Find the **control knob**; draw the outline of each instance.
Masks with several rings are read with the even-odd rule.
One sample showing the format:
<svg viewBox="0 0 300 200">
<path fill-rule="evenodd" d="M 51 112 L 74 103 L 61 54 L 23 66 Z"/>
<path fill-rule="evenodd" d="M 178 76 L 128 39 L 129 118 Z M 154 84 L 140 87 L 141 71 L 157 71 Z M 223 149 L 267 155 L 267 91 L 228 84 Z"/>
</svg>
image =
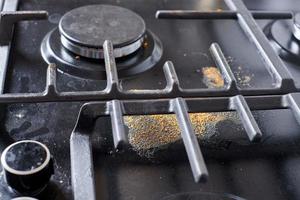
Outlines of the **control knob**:
<svg viewBox="0 0 300 200">
<path fill-rule="evenodd" d="M 5 179 L 8 185 L 15 191 L 21 194 L 35 195 L 41 192 L 47 185 L 54 171 L 53 168 L 53 162 L 50 153 L 49 149 L 43 144 L 37 141 L 29 140 L 24 140 L 12 144 L 6 148 L 3 152 L 1 156 L 1 163 L 3 168 L 4 174 Z"/>
</svg>

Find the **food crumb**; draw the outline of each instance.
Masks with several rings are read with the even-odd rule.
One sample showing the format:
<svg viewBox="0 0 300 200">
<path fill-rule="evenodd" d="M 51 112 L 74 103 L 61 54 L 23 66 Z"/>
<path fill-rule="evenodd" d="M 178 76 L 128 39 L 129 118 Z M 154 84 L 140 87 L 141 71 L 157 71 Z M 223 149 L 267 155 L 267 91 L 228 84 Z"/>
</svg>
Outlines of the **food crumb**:
<svg viewBox="0 0 300 200">
<path fill-rule="evenodd" d="M 245 87 L 251 87 L 251 83 L 252 79 L 254 76 L 253 72 L 252 74 L 248 69 L 243 69 L 243 66 L 238 64 L 236 61 L 236 59 L 230 56 L 229 55 L 226 59 L 229 65 L 230 64 L 236 66 L 237 66 L 237 70 L 235 71 L 234 72 L 235 75 L 238 83 L 242 86 Z"/>
<path fill-rule="evenodd" d="M 241 81 L 241 83 L 246 84 L 244 83 L 249 83 L 251 79 L 251 77 L 246 75 L 246 77 L 245 75 Z"/>
<path fill-rule="evenodd" d="M 228 63 L 229 64 L 234 62 L 236 60 L 232 57 L 230 56 L 229 55 L 226 59 Z"/>
<path fill-rule="evenodd" d="M 148 48 L 149 44 L 146 40 L 143 44 L 143 48 Z"/>
<path fill-rule="evenodd" d="M 252 74 L 247 71 L 243 70 L 242 66 L 238 66 L 238 71 L 235 72 L 235 74 L 237 78 L 238 83 L 245 87 L 251 87 L 251 81 L 254 75 L 255 74 Z"/>
<path fill-rule="evenodd" d="M 215 67 L 204 67 L 202 68 L 203 78 L 203 83 L 209 88 L 220 88 L 224 87 L 224 80 L 221 73 L 219 69 Z"/>
</svg>

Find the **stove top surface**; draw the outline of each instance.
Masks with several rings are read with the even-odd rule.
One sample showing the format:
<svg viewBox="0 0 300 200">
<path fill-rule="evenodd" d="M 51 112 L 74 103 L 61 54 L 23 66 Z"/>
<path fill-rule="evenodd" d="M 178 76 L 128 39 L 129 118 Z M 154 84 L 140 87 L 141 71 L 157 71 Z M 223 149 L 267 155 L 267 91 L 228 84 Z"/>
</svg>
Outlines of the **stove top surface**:
<svg viewBox="0 0 300 200">
<path fill-rule="evenodd" d="M 216 125 L 217 138 L 205 138 L 201 146 L 210 174 L 209 181 L 205 183 L 194 183 L 189 164 L 184 152 L 174 151 L 159 159 L 126 153 L 118 153 L 113 150 L 110 120 L 107 116 L 98 119 L 92 137 L 96 192 L 97 199 L 116 199 L 120 200 L 139 199 L 147 200 L 154 199 L 220 199 L 300 199 L 300 167 L 300 143 L 299 126 L 291 110 L 252 111 L 254 116 L 263 134 L 262 142 L 258 143 L 250 143 L 240 122 L 226 120 Z M 73 0 L 58 1 L 54 0 L 20 0 L 18 10 L 45 10 L 49 12 L 49 20 L 39 21 L 26 21 L 18 23 L 15 28 L 5 85 L 5 93 L 43 92 L 46 82 L 47 64 L 41 54 L 41 45 L 44 38 L 48 33 L 57 27 L 62 16 L 68 11 L 85 5 L 102 4 L 120 6 L 134 11 L 144 19 L 146 28 L 152 32 L 161 42 L 161 56 L 152 66 L 137 73 L 129 73 L 120 79 L 120 86 L 126 90 L 149 89 L 162 89 L 166 84 L 162 67 L 167 60 L 172 60 L 182 87 L 186 89 L 208 87 L 203 79 L 202 68 L 216 66 L 209 52 L 210 45 L 215 42 L 220 45 L 237 80 L 238 87 L 243 89 L 252 88 L 275 88 L 275 81 L 266 68 L 255 47 L 249 40 L 235 20 L 175 20 L 155 19 L 156 10 L 227 10 L 225 3 L 219 0 L 164 0 L 160 1 L 126 0 L 85 1 Z M 75 125 L 79 110 L 84 102 L 56 102 L 54 103 L 27 103 L 8 104 L 2 106 L 0 147 L 1 151 L 13 141 L 29 139 L 41 141 L 49 148 L 54 160 L 54 174 L 48 188 L 37 198 L 44 199 L 72 199 L 70 163 L 70 136 Z M 103 90 L 106 86 L 106 81 L 102 78 L 83 78 L 79 73 L 71 75 L 67 71 L 61 70 L 57 75 L 57 89 L 64 92 L 71 91 L 86 91 Z M 267 0 L 253 1 L 243 0 L 249 10 L 300 11 L 300 2 L 296 0 L 281 1 L 277 0 Z M 0 199 L 9 199 L 19 196 L 9 189 L 1 172 L 0 181 Z M 300 89 L 300 68 L 296 64 L 284 61 L 294 79 L 296 87 Z M 257 20 L 263 29 L 271 20 Z M 103 63 L 99 62 L 99 67 L 103 69 L 99 76 L 104 71 Z M 80 58 L 83 64 L 87 62 L 84 58 Z M 97 59 L 92 66 L 97 66 Z M 117 64 L 124 62 L 117 60 Z"/>
</svg>

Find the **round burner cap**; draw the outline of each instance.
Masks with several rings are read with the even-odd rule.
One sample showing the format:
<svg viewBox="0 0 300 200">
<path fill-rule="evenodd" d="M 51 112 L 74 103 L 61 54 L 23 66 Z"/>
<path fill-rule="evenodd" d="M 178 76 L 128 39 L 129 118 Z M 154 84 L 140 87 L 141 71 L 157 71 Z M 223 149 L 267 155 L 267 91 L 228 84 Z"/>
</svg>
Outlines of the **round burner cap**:
<svg viewBox="0 0 300 200">
<path fill-rule="evenodd" d="M 59 30 L 62 37 L 62 42 L 65 47 L 71 51 L 80 55 L 79 51 L 80 47 L 84 48 L 83 51 L 87 51 L 90 48 L 102 49 L 102 45 L 106 39 L 112 41 L 114 48 L 122 48 L 135 43 L 134 47 L 135 49 L 141 46 L 141 42 L 136 43 L 142 39 L 146 31 L 146 27 L 144 21 L 139 15 L 128 9 L 116 6 L 106 5 L 87 5 L 89 6 L 80 7 L 70 11 L 62 17 L 59 23 Z M 95 56 L 86 56 L 90 58 Z"/>
</svg>

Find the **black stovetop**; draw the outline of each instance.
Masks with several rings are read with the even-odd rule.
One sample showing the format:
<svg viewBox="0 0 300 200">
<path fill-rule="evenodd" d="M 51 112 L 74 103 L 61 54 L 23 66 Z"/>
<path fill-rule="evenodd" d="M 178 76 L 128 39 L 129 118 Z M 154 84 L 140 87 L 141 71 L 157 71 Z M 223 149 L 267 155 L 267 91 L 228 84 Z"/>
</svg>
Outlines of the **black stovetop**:
<svg viewBox="0 0 300 200">
<path fill-rule="evenodd" d="M 181 199 L 180 193 L 198 194 L 205 193 L 231 194 L 246 199 L 300 199 L 300 147 L 299 127 L 290 110 L 270 110 L 252 112 L 264 135 L 261 143 L 255 144 L 248 142 L 244 129 L 239 123 L 225 122 L 218 125 L 217 130 L 221 138 L 219 141 L 233 143 L 230 148 L 212 148 L 208 145 L 202 149 L 210 175 L 208 183 L 194 183 L 187 158 L 177 161 L 158 162 L 154 161 L 148 162 L 129 161 L 125 155 L 110 155 L 112 139 L 103 142 L 103 138 L 110 134 L 111 128 L 108 118 L 100 118 L 94 131 L 93 144 L 95 148 L 94 158 L 97 198 L 102 199 L 126 200 L 141 199 L 145 200 L 168 199 Z M 15 28 L 6 81 L 5 92 L 12 93 L 40 92 L 44 90 L 47 65 L 40 54 L 40 45 L 45 35 L 58 25 L 60 17 L 66 12 L 74 8 L 91 4 L 108 4 L 121 6 L 133 10 L 144 18 L 147 28 L 159 37 L 163 45 L 163 56 L 158 64 L 150 70 L 137 76 L 129 77 L 120 81 L 124 89 L 162 88 L 165 84 L 162 67 L 165 61 L 172 60 L 183 88 L 205 88 L 198 70 L 205 66 L 215 66 L 213 60 L 208 56 L 211 43 L 216 42 L 221 46 L 227 58 L 232 59 L 231 68 L 236 76 L 251 76 L 251 80 L 246 84 L 238 78 L 238 85 L 242 88 L 273 88 L 272 77 L 263 65 L 253 45 L 247 38 L 235 20 L 157 20 L 154 13 L 158 10 L 181 9 L 204 10 L 227 9 L 221 0 L 163 0 L 159 1 L 131 0 L 105 0 L 101 1 L 83 0 L 20 0 L 18 10 L 45 10 L 49 12 L 49 19 L 42 21 L 27 21 L 18 23 Z M 80 108 L 83 102 L 60 102 L 53 103 L 9 104 L 2 107 L 3 111 L 0 144 L 1 151 L 13 140 L 31 139 L 41 141 L 49 147 L 55 162 L 55 173 L 41 199 L 72 199 L 69 140 Z M 63 73 L 58 73 L 58 90 L 65 91 L 102 90 L 105 86 L 105 80 L 87 80 L 73 77 Z M 249 10 L 277 10 L 300 11 L 300 2 L 296 0 L 283 1 L 277 0 L 244 1 Z M 0 182 L 0 199 L 6 200 L 18 196 L 9 190 L 1 173 Z M 300 87 L 300 67 L 285 61 L 294 79 L 297 87 Z M 259 23 L 263 28 L 268 21 L 262 19 Z"/>
</svg>

